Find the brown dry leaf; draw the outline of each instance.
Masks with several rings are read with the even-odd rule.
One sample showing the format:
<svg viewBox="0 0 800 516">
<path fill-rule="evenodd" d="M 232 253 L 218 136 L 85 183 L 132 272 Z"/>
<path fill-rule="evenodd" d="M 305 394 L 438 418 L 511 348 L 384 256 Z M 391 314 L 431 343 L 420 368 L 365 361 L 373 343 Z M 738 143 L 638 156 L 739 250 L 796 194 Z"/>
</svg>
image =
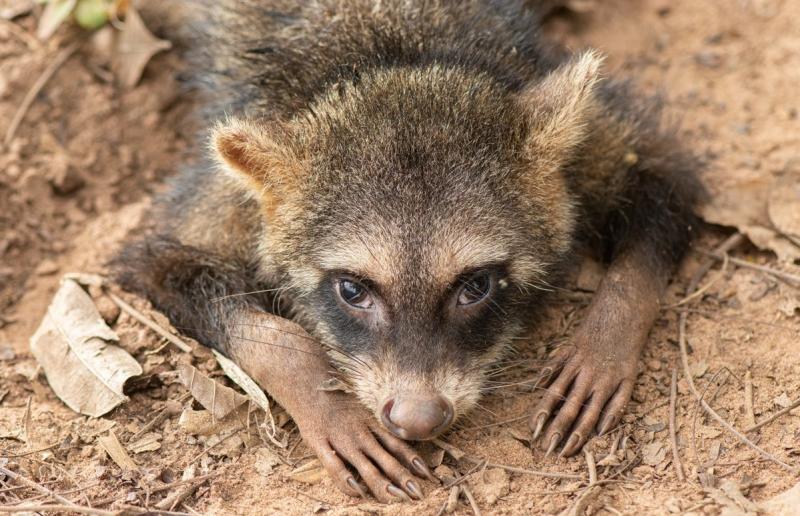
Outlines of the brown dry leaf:
<svg viewBox="0 0 800 516">
<path fill-rule="evenodd" d="M 57 395 L 74 411 L 94 417 L 101 416 L 129 399 L 123 393 L 123 386 L 130 377 L 142 374 L 142 369 L 136 360 L 120 347 L 111 343 L 118 340 L 117 336 L 106 324 L 98 312 L 90 296 L 73 280 L 65 279 L 54 297 L 40 326 L 30 340 L 31 351 L 44 370 L 49 384 Z"/>
<path fill-rule="evenodd" d="M 293 480 L 309 484 L 317 484 L 324 478 L 325 472 L 319 460 L 318 459 L 314 459 L 297 468 L 290 473 L 290 476 Z"/>
<path fill-rule="evenodd" d="M 768 202 L 768 213 L 770 221 L 778 231 L 800 247 L 800 173 L 797 174 L 789 174 L 777 182 L 770 190 Z"/>
<path fill-rule="evenodd" d="M 221 420 L 215 419 L 209 411 L 205 410 L 199 410 L 185 409 L 180 416 L 178 423 L 181 428 L 188 433 L 194 435 L 208 436 L 222 433 L 226 434 L 239 429 L 244 428 L 247 418 L 247 411 L 248 407 L 244 406 Z"/>
<path fill-rule="evenodd" d="M 154 433 L 146 433 L 136 441 L 127 445 L 129 451 L 135 454 L 152 451 L 155 451 L 161 448 L 161 435 Z"/>
<path fill-rule="evenodd" d="M 484 471 L 482 475 L 478 475 L 477 481 L 471 483 L 475 495 L 484 503 L 490 506 L 495 505 L 500 498 L 507 495 L 510 489 L 510 482 L 508 473 L 504 469 L 498 468 L 491 468 Z"/>
<path fill-rule="evenodd" d="M 527 428 L 521 429 L 512 427 L 507 429 L 508 432 L 511 437 L 520 442 L 526 446 L 530 446 L 532 439 L 532 431 L 526 427 Z"/>
<path fill-rule="evenodd" d="M 800 516 L 800 482 L 790 489 L 768 500 L 762 502 L 758 504 L 759 507 L 764 514 L 773 515 Z"/>
<path fill-rule="evenodd" d="M 728 516 L 755 516 L 759 511 L 758 506 L 743 495 L 739 486 L 734 480 L 726 479 L 722 481 L 719 489 L 706 487 L 706 491 L 722 508 L 721 514 Z"/>
<path fill-rule="evenodd" d="M 647 465 L 656 466 L 662 462 L 665 459 L 667 450 L 660 442 L 656 441 L 642 446 L 642 462 Z"/>
<path fill-rule="evenodd" d="M 112 70 L 120 85 L 127 88 L 132 88 L 138 83 L 147 64 L 155 54 L 171 48 L 172 44 L 168 41 L 157 38 L 148 30 L 136 9 L 132 5 L 128 8 L 123 29 L 116 35 L 112 57 Z"/>
<path fill-rule="evenodd" d="M 781 191 L 788 188 L 787 184 L 793 185 L 796 189 L 800 188 L 799 174 L 795 173 L 777 182 L 766 174 L 742 180 L 735 184 L 727 185 L 725 189 L 714 193 L 709 201 L 700 208 L 701 215 L 705 221 L 715 224 L 734 227 L 747 236 L 754 245 L 763 250 L 773 251 L 781 261 L 791 261 L 800 257 L 800 242 L 795 238 L 794 242 L 780 233 L 791 234 L 796 228 L 800 203 L 796 193 Z"/>
<path fill-rule="evenodd" d="M 98 442 L 116 464 L 123 470 L 138 471 L 138 466 L 127 453 L 119 441 L 115 433 L 112 429 L 107 434 L 98 438 Z"/>
<path fill-rule="evenodd" d="M 251 400 L 265 412 L 270 419 L 272 419 L 270 408 L 269 401 L 264 392 L 241 368 L 232 361 L 220 353 L 215 350 L 212 350 L 219 364 L 228 377 L 250 396 Z"/>
<path fill-rule="evenodd" d="M 268 448 L 259 448 L 256 452 L 256 459 L 254 467 L 259 474 L 265 477 L 270 476 L 273 472 L 275 466 L 276 466 L 282 463 L 274 451 Z"/>
<path fill-rule="evenodd" d="M 181 383 L 188 388 L 194 398 L 205 408 L 210 411 L 215 419 L 221 420 L 248 401 L 247 397 L 221 384 L 199 372 L 196 368 L 190 365 L 182 365 L 179 369 Z"/>
</svg>

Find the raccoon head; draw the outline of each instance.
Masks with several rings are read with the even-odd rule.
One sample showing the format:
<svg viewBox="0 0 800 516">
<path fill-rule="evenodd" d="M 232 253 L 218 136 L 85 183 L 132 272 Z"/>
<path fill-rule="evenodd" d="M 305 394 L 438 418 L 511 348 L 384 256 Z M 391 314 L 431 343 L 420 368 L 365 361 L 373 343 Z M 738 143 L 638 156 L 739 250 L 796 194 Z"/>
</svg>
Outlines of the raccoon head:
<svg viewBox="0 0 800 516">
<path fill-rule="evenodd" d="M 332 360 L 363 402 L 390 431 L 405 439 L 431 439 L 477 403 L 487 372 L 523 328 L 553 267 L 571 249 L 575 210 L 561 170 L 584 142 L 587 122 L 594 107 L 599 58 L 585 53 L 519 91 L 509 92 L 487 76 L 450 67 L 396 68 L 365 74 L 358 83 L 341 85 L 287 122 L 230 120 L 216 127 L 213 144 L 222 167 L 241 178 L 260 201 L 266 221 L 262 245 L 264 258 L 285 272 L 297 303 L 315 321 L 310 329 L 326 345 Z"/>
</svg>

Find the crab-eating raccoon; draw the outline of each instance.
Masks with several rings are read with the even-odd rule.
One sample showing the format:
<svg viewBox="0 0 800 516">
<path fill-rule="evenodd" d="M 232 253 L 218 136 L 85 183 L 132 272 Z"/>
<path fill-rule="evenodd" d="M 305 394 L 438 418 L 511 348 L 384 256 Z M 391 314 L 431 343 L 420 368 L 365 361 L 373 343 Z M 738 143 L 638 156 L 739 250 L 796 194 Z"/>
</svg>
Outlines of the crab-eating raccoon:
<svg viewBox="0 0 800 516">
<path fill-rule="evenodd" d="M 696 221 L 692 210 L 702 191 L 696 178 L 698 162 L 660 122 L 658 101 L 637 97 L 625 83 L 602 77 L 602 57 L 592 50 L 572 55 L 542 41 L 536 3 L 513 0 L 228 0 L 205 3 L 198 66 L 207 85 L 208 152 L 201 164 L 184 169 L 152 211 L 155 229 L 129 245 L 114 263 L 122 286 L 145 295 L 188 335 L 231 356 L 292 414 L 303 436 L 344 492 L 364 494 L 351 466 L 378 499 L 388 500 L 422 496 L 417 477 L 431 474 L 406 441 L 431 439 L 443 432 L 478 402 L 487 373 L 531 321 L 580 243 L 598 247 L 610 266 L 579 328 L 546 370 L 550 386 L 531 414 L 531 426 L 547 452 L 576 453 L 595 429 L 602 434 L 618 421 L 635 382 L 637 362 L 671 270 L 688 246 Z M 335 371 L 353 394 L 318 389 Z"/>
</svg>

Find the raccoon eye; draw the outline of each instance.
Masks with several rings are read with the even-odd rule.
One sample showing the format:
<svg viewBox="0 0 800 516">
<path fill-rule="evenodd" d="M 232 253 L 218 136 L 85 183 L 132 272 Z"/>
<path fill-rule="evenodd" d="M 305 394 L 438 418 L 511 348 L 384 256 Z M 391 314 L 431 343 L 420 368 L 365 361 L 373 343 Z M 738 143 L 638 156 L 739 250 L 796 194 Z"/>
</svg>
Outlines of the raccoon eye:
<svg viewBox="0 0 800 516">
<path fill-rule="evenodd" d="M 488 296 L 492 287 L 492 276 L 488 273 L 480 273 L 471 277 L 464 282 L 458 297 L 458 305 L 470 305 L 479 302 Z"/>
<path fill-rule="evenodd" d="M 354 307 L 362 309 L 369 309 L 373 304 L 371 296 L 367 288 L 355 281 L 348 279 L 340 279 L 338 282 L 338 287 L 337 289 L 340 297 L 348 304 Z"/>
</svg>

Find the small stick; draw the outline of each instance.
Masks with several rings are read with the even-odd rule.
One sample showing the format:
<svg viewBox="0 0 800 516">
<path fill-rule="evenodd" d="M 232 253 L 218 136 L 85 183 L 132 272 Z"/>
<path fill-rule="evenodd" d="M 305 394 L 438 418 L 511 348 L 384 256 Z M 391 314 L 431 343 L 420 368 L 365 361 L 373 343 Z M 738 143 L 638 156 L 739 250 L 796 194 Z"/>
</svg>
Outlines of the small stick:
<svg viewBox="0 0 800 516">
<path fill-rule="evenodd" d="M 756 425 L 754 411 L 753 388 L 751 371 L 749 370 L 745 372 L 744 404 L 746 421 L 749 429 L 750 428 Z"/>
<path fill-rule="evenodd" d="M 679 324 L 679 344 L 684 373 L 688 385 L 693 395 L 704 410 L 730 433 L 737 437 L 739 441 L 756 451 L 763 457 L 768 459 L 794 475 L 800 474 L 800 470 L 782 461 L 754 443 L 722 417 L 705 401 L 697 390 L 693 380 L 689 363 L 687 346 L 686 341 L 686 330 L 687 314 L 685 311 L 680 313 Z"/>
<path fill-rule="evenodd" d="M 515 467 L 507 465 L 492 463 L 487 463 L 486 468 L 496 468 L 503 469 L 509 472 L 528 475 L 538 476 L 548 478 L 554 478 L 576 480 L 583 480 L 583 477 L 579 475 L 562 473 L 554 473 L 528 469 Z M 470 461 L 475 462 L 470 457 Z"/>
<path fill-rule="evenodd" d="M 685 304 L 702 295 L 722 278 L 723 278 L 727 270 L 730 259 L 729 255 L 725 253 L 722 267 L 712 279 L 702 287 L 687 295 L 682 299 L 676 303 L 663 307 L 666 309 L 676 308 Z"/>
<path fill-rule="evenodd" d="M 673 368 L 672 373 L 670 391 L 670 399 L 669 428 L 672 452 L 673 456 L 673 464 L 675 468 L 677 476 L 680 482 L 685 482 L 685 475 L 682 462 L 680 457 L 677 440 L 676 410 L 677 406 L 677 370 Z"/>
<path fill-rule="evenodd" d="M 151 320 L 120 298 L 111 292 L 107 292 L 112 301 L 120 307 L 124 311 L 135 319 L 149 328 L 183 351 L 189 353 L 193 350 L 185 343 L 176 336 L 164 329 L 159 325 Z"/>
<path fill-rule="evenodd" d="M 461 489 L 464 494 L 468 500 L 471 507 L 472 511 L 475 516 L 481 516 L 481 512 L 473 495 L 471 491 L 468 486 L 469 485 L 463 484 L 465 485 L 461 485 Z"/>
<path fill-rule="evenodd" d="M 4 467 L 0 467 L 0 473 L 29 487 L 37 491 L 42 494 L 49 496 L 60 503 L 72 506 L 74 503 L 62 496 L 33 481 L 26 478 Z"/>
<path fill-rule="evenodd" d="M 5 506 L 0 506 L 0 513 L 9 513 L 24 512 L 29 513 L 40 512 L 63 513 L 76 513 L 100 516 L 118 516 L 120 511 L 109 511 L 74 505 L 69 505 L 27 505 Z M 147 512 L 143 510 L 140 512 L 144 513 Z"/>
<path fill-rule="evenodd" d="M 753 263 L 737 258 L 729 257 L 730 262 L 737 266 L 763 272 L 782 280 L 788 284 L 795 287 L 800 287 L 800 275 L 798 275 L 782 271 L 769 267 Z M 700 250 L 696 251 L 700 253 L 720 261 L 724 260 L 724 255 Z"/>
<path fill-rule="evenodd" d="M 800 406 L 800 398 L 798 398 L 787 407 L 777 412 L 771 416 L 762 421 L 747 428 L 745 431 L 747 433 L 755 431 L 772 422 L 778 418 L 786 414 L 792 410 Z"/>
<path fill-rule="evenodd" d="M 584 453 L 589 475 L 589 486 L 592 486 L 598 482 L 597 474 L 597 469 L 595 460 L 594 456 L 592 452 L 585 448 L 584 449 Z"/>
<path fill-rule="evenodd" d="M 47 83 L 59 69 L 72 55 L 79 47 L 80 43 L 74 43 L 59 52 L 51 63 L 42 73 L 30 89 L 26 94 L 14 115 L 5 135 L 4 142 L 4 147 L 8 147 L 14 139 L 17 129 L 23 120 L 31 105 Z"/>
</svg>

